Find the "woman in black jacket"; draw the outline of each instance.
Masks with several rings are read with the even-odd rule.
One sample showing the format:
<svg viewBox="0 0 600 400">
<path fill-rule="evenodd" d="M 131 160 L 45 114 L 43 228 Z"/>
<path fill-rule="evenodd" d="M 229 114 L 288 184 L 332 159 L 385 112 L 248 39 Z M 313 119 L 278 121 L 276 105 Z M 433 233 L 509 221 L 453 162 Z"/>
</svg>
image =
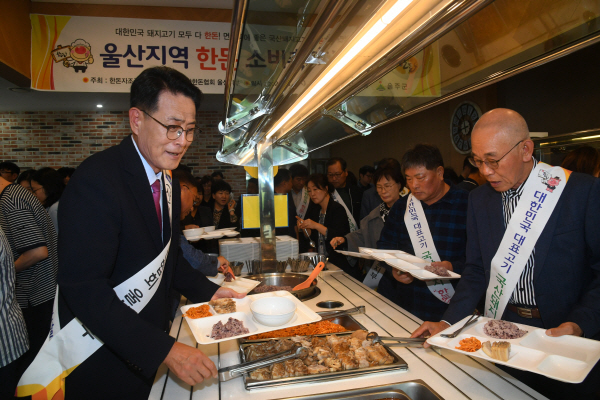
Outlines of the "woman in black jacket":
<svg viewBox="0 0 600 400">
<path fill-rule="evenodd" d="M 298 227 L 300 231 L 307 229 L 308 233 L 313 241 L 317 246 L 316 251 L 320 254 L 324 254 L 328 256 L 331 263 L 342 269 L 355 278 L 359 279 L 358 272 L 353 269 L 349 264 L 345 256 L 337 252 L 331 247 L 330 243 L 333 238 L 341 235 L 344 236 L 350 232 L 348 217 L 343 206 L 337 203 L 331 198 L 330 194 L 333 190 L 333 186 L 330 185 L 325 175 L 321 174 L 314 174 L 309 177 L 307 184 L 307 189 L 312 202 L 308 209 L 304 220 L 298 217 Z M 304 234 L 300 234 L 300 240 L 308 242 L 308 238 Z"/>
</svg>

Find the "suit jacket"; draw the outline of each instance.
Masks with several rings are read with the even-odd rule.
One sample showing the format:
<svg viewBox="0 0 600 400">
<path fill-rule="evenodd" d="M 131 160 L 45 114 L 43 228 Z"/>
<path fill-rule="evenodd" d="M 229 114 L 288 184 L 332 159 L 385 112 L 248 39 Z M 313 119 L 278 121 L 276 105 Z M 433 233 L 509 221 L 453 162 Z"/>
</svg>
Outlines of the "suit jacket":
<svg viewBox="0 0 600 400">
<path fill-rule="evenodd" d="M 329 257 L 329 261 L 346 272 L 350 271 L 350 266 L 345 256 L 335 251 L 330 244 L 331 240 L 336 237 L 340 237 L 344 236 L 350 232 L 348 218 L 344 207 L 336 202 L 330 197 L 326 211 L 325 221 L 323 225 L 328 229 L 325 241 L 326 251 Z M 321 207 L 311 202 L 304 219 L 310 219 L 318 223 Z M 318 247 L 318 231 L 315 229 L 311 229 L 311 238 Z M 303 247 L 308 247 L 308 240 L 302 231 L 300 235 L 301 243 L 305 243 Z"/>
<path fill-rule="evenodd" d="M 534 275 L 534 291 L 536 303 L 539 309 L 544 327 L 549 328 L 555 327 L 564 322 L 575 322 L 581 327 L 588 338 L 600 333 L 600 180 L 584 174 L 573 173 L 568 181 L 559 201 L 535 246 Z M 487 184 L 470 192 L 467 223 L 467 242 L 466 265 L 454 296 L 442 319 L 453 324 L 472 312 L 481 296 L 485 294 L 490 277 L 490 265 L 505 232 L 501 194 Z M 503 318 L 510 318 L 510 313 L 505 313 Z"/>
<path fill-rule="evenodd" d="M 139 314 L 118 299 L 112 288 L 128 279 L 159 255 L 164 247 L 152 195 L 143 165 L 130 135 L 118 145 L 96 154 L 85 160 L 71 180 L 61 199 L 59 217 L 59 313 L 62 328 L 75 316 L 93 333 L 105 344 L 70 374 L 66 380 L 68 398 L 142 398 L 148 395 L 154 374 L 176 341 L 165 332 L 169 325 L 170 310 L 169 293 L 172 288 L 187 296 L 193 302 L 208 301 L 218 287 L 192 268 L 183 258 L 179 246 L 180 187 L 178 181 L 173 181 L 172 216 L 172 228 L 169 219 L 166 195 L 163 189 L 163 236 L 165 245 L 171 238 L 171 245 L 160 285 L 152 299 Z"/>
<path fill-rule="evenodd" d="M 368 216 L 371 211 L 376 207 L 380 205 L 382 201 L 380 197 L 377 192 L 375 187 L 371 187 L 363 192 L 361 203 L 361 210 L 360 214 L 361 220 L 367 216 Z"/>
<path fill-rule="evenodd" d="M 363 194 L 363 190 L 359 189 L 358 186 L 352 185 L 348 185 L 349 194 L 351 199 L 351 205 L 346 204 L 349 210 L 352 214 L 357 225 L 358 226 L 360 222 L 361 218 L 361 206 Z"/>
</svg>

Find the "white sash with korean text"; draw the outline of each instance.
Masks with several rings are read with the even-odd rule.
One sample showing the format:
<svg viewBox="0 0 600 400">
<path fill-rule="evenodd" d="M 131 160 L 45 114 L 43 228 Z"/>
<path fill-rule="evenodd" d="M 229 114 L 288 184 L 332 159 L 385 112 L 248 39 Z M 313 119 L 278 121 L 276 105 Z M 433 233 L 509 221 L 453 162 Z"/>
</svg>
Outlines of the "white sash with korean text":
<svg viewBox="0 0 600 400">
<path fill-rule="evenodd" d="M 346 205 L 337 191 L 336 189 L 331 195 L 334 201 L 335 201 L 343 206 L 346 212 L 348 219 L 350 228 L 350 232 L 354 232 L 357 228 L 356 222 L 352 214 Z"/>
<path fill-rule="evenodd" d="M 301 197 L 300 202 L 297 207 L 296 210 L 298 216 L 303 220 L 310 202 L 310 199 L 307 188 L 303 186 L 301 193 Z"/>
<path fill-rule="evenodd" d="M 442 261 L 437 251 L 420 201 L 411 194 L 407 200 L 407 205 L 404 218 L 405 225 L 409 234 L 414 250 L 416 256 L 434 262 Z M 437 280 L 427 281 L 426 282 L 428 288 L 433 295 L 441 301 L 448 304 L 454 293 L 454 287 L 447 281 Z"/>
<path fill-rule="evenodd" d="M 570 175 L 570 171 L 539 162 L 530 175 L 524 187 L 523 192 L 509 222 L 499 247 L 491 263 L 490 281 L 486 293 L 485 316 L 491 318 L 501 318 L 539 237 L 552 214 Z"/>
<path fill-rule="evenodd" d="M 65 389 L 64 385 L 65 379 L 72 371 L 103 345 L 102 341 L 91 332 L 76 318 L 72 319 L 64 328 L 60 328 L 58 313 L 58 286 L 54 303 L 51 329 L 47 339 L 33 362 L 20 379 L 17 389 L 17 397 L 30 396 L 44 391 L 48 399 L 52 399 L 56 393 L 62 390 L 64 396 Z M 150 302 L 162 280 L 164 266 L 168 256 L 171 240 L 167 244 L 158 256 L 137 273 L 113 289 L 121 301 L 138 313 Z M 170 222 L 172 222 L 172 185 L 170 171 L 163 171 Z"/>
</svg>

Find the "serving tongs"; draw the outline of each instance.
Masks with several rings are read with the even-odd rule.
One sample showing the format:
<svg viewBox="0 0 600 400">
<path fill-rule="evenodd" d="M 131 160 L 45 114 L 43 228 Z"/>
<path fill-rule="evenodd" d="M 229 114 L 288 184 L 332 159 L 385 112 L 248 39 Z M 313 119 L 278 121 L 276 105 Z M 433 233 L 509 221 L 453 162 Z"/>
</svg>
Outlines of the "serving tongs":
<svg viewBox="0 0 600 400">
<path fill-rule="evenodd" d="M 334 318 L 340 316 L 347 315 L 364 314 L 365 312 L 365 307 L 366 306 L 362 305 L 351 309 L 343 310 L 330 311 L 320 312 L 316 313 L 319 315 L 324 319 Z"/>
<path fill-rule="evenodd" d="M 299 343 L 294 343 L 294 346 L 290 349 L 286 351 L 254 361 L 238 364 L 224 368 L 218 370 L 219 380 L 222 382 L 236 378 L 243 375 L 245 373 L 260 368 L 273 364 L 282 362 L 289 359 L 297 358 L 305 354 L 309 351 Z"/>
<path fill-rule="evenodd" d="M 421 347 L 428 338 L 410 338 L 392 337 L 388 337 L 380 336 L 375 332 L 371 332 L 367 334 L 367 340 L 372 340 L 373 343 L 377 343 L 384 344 L 389 347 Z M 390 341 L 395 341 L 399 343 L 383 343 L 383 340 Z"/>
</svg>

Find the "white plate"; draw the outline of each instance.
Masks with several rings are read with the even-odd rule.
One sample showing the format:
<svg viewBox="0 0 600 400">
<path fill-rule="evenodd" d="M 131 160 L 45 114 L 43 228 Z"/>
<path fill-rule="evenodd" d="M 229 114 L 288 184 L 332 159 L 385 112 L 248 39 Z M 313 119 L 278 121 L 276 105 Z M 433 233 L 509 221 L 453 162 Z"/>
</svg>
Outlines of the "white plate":
<svg viewBox="0 0 600 400">
<path fill-rule="evenodd" d="M 220 273 L 218 273 L 217 276 L 211 277 L 206 276 L 208 277 L 206 278 L 210 280 L 210 281 L 218 285 L 221 285 L 224 281 L 225 277 L 224 274 Z"/>
<path fill-rule="evenodd" d="M 235 277 L 235 280 L 231 282 L 222 282 L 221 285 L 223 287 L 227 287 L 232 289 L 239 293 L 243 293 L 247 294 L 262 282 L 260 281 L 238 277 Z"/>
<path fill-rule="evenodd" d="M 209 232 L 211 233 L 206 233 L 201 236 L 201 239 L 207 240 L 219 238 L 223 237 L 223 234 L 220 232 Z"/>
<path fill-rule="evenodd" d="M 363 252 L 372 254 L 373 253 L 382 253 L 401 254 L 409 254 L 405 252 L 400 250 L 378 249 L 371 248 L 359 247 L 359 252 L 363 253 Z"/>
<path fill-rule="evenodd" d="M 200 344 L 207 344 L 218 343 L 222 341 L 231 340 L 252 335 L 309 323 L 320 321 L 322 318 L 294 296 L 286 291 L 277 291 L 247 296 L 242 299 L 233 299 L 236 303 L 236 312 L 229 314 L 216 314 L 211 306 L 210 309 L 213 316 L 209 317 L 195 319 L 185 318 L 196 340 Z M 252 301 L 263 297 L 285 297 L 295 302 L 297 307 L 295 316 L 291 321 L 283 325 L 276 327 L 269 327 L 256 322 L 250 309 L 250 305 Z M 249 333 L 228 338 L 217 340 L 210 338 L 213 326 L 220 320 L 224 325 L 230 317 L 240 320 L 249 331 Z M 180 307 L 183 314 L 190 308 L 209 303 L 200 303 Z"/>
<path fill-rule="evenodd" d="M 423 259 L 399 250 L 391 250 L 362 248 L 362 247 L 358 249 L 363 253 L 371 255 L 373 258 L 386 263 L 396 269 L 410 274 L 417 279 L 425 281 L 432 280 L 441 280 L 458 279 L 462 276 L 452 271 L 449 271 L 450 276 L 446 277 L 442 277 L 425 270 L 424 267 L 431 264 L 429 262 Z"/>
<path fill-rule="evenodd" d="M 471 353 L 462 351 L 454 348 L 459 345 L 459 341 L 465 338 L 474 337 L 483 343 L 488 340 L 492 342 L 502 340 L 490 337 L 484 333 L 483 328 L 490 318 L 481 317 L 478 322 L 462 331 L 456 338 L 444 338 L 439 335 L 443 333 L 450 333 L 462 326 L 469 317 L 465 319 L 428 339 L 427 342 L 432 345 L 489 361 L 495 363 L 512 367 L 521 370 L 533 372 L 557 380 L 570 383 L 581 383 L 600 358 L 600 342 L 593 340 L 569 335 L 558 337 L 550 337 L 545 334 L 546 329 L 542 329 L 520 324 L 515 324 L 521 329 L 528 331 L 522 338 L 506 340 L 511 343 L 511 350 L 508 361 L 504 362 L 489 357 L 481 349 Z"/>
<path fill-rule="evenodd" d="M 359 253 L 348 251 L 338 250 L 334 250 L 337 252 L 344 255 L 349 256 L 366 259 L 373 260 L 375 260 L 375 258 L 370 255 L 366 253 Z"/>
<path fill-rule="evenodd" d="M 223 235 L 229 237 L 234 237 L 238 235 L 240 233 L 236 231 L 226 231 L 228 232 L 224 232 Z"/>
</svg>

